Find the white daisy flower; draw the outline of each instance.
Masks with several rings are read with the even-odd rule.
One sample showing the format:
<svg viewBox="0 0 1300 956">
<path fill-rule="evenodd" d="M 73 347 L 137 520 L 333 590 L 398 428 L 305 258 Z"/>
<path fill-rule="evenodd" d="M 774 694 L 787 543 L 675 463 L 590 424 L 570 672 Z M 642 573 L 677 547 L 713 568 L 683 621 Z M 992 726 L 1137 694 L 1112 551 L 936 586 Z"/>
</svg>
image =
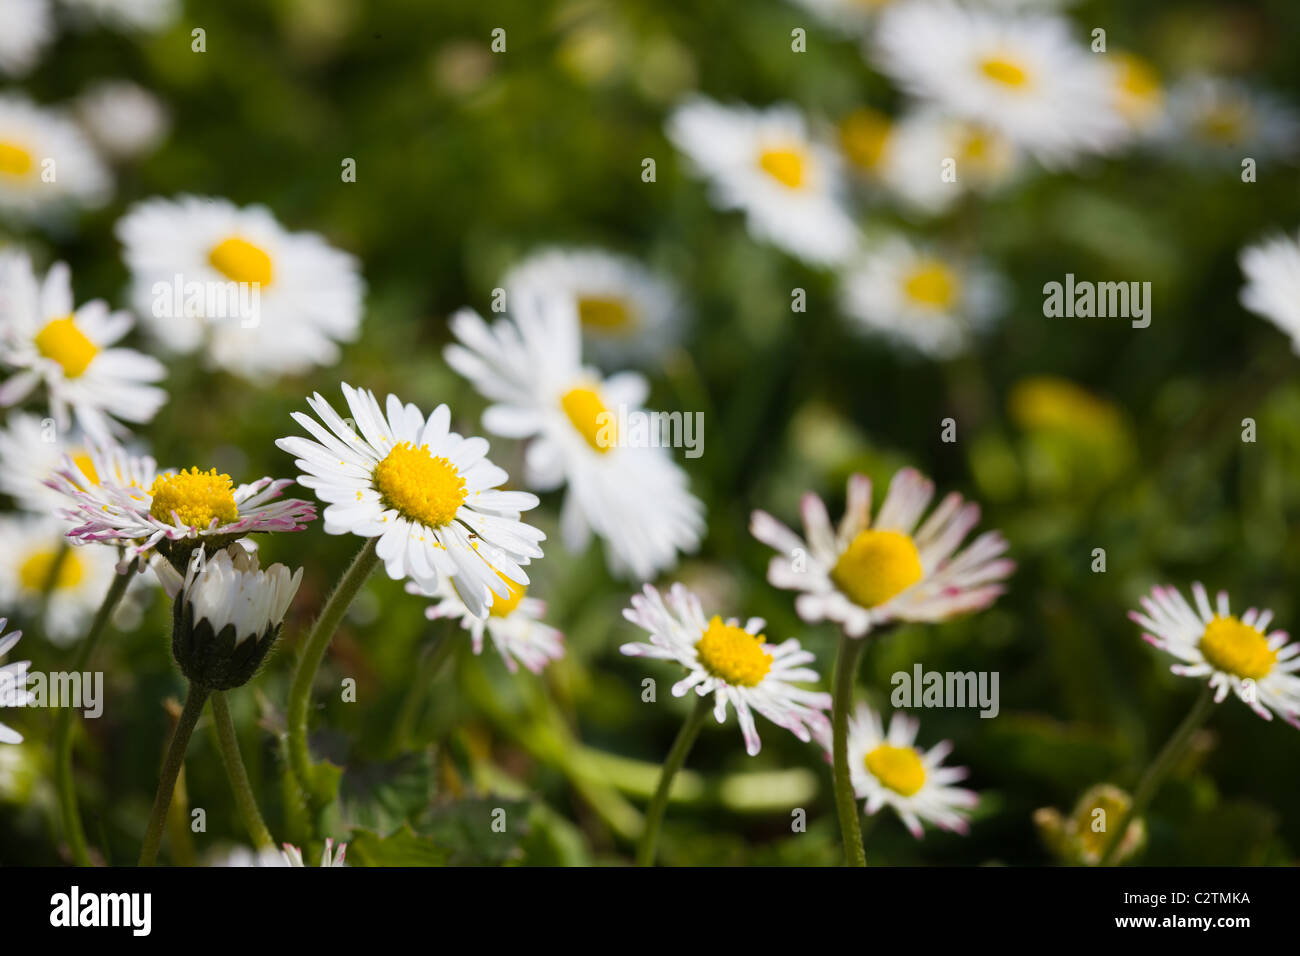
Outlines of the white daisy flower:
<svg viewBox="0 0 1300 956">
<path fill-rule="evenodd" d="M 12 405 L 26 398 L 39 384 L 46 387 L 53 416 L 61 429 L 70 427 L 72 412 L 83 431 L 100 442 L 126 431 L 118 420 L 136 424 L 150 422 L 168 396 L 153 384 L 166 376 L 165 367 L 156 359 L 131 349 L 114 346 L 133 328 L 134 320 L 128 311 L 110 312 L 104 300 L 93 300 L 75 308 L 68 266 L 58 262 L 39 282 L 26 253 L 0 252 L 0 362 L 18 370 L 0 386 L 0 406 Z"/>
<path fill-rule="evenodd" d="M 30 220 L 73 207 L 96 207 L 104 204 L 111 194 L 111 179 L 92 146 L 76 125 L 57 112 L 39 107 L 21 95 L 0 93 L 0 216 Z"/>
<path fill-rule="evenodd" d="M 509 297 L 516 295 L 561 296 L 571 298 L 576 304 L 586 342 L 599 359 L 609 363 L 626 360 L 642 361 L 658 358 L 679 339 L 681 305 L 674 286 L 633 259 L 597 249 L 548 248 L 535 253 L 510 270 L 503 283 Z"/>
<path fill-rule="evenodd" d="M 287 232 L 264 206 L 237 207 L 227 200 L 182 196 L 175 200 L 154 198 L 135 205 L 115 227 L 132 275 L 132 302 L 152 333 L 172 352 L 189 353 L 202 348 L 210 365 L 256 381 L 299 373 L 338 361 L 339 343 L 353 340 L 361 322 L 364 285 L 356 259 L 329 246 L 319 234 Z"/>
<path fill-rule="evenodd" d="M 1161 78 L 1152 64 L 1143 58 L 1126 51 L 1114 51 L 1105 55 L 1111 73 L 1112 95 L 1116 108 L 1125 121 L 1136 131 L 1145 132 L 1155 129 L 1162 119 L 1165 105 L 1165 94 Z"/>
<path fill-rule="evenodd" d="M 872 482 L 864 475 L 853 475 L 848 483 L 846 512 L 837 530 L 832 527 L 823 502 L 811 492 L 804 495 L 801 506 L 806 541 L 763 511 L 754 511 L 749 529 L 755 537 L 780 552 L 769 564 L 768 579 L 773 586 L 802 592 L 796 600 L 796 611 L 805 622 L 834 621 L 851 637 L 861 637 L 874 628 L 891 621 L 935 622 L 988 607 L 1003 591 L 1002 581 L 1014 570 L 1014 562 L 1001 557 L 1008 544 L 997 531 L 984 533 L 962 551 L 956 549 L 979 520 L 979 506 L 952 492 L 921 522 L 934 493 L 934 484 L 914 469 L 904 468 L 895 474 L 873 525 L 871 518 Z"/>
<path fill-rule="evenodd" d="M 211 867 L 224 868 L 228 867 L 241 868 L 280 868 L 292 866 L 288 857 L 283 851 L 270 847 L 259 850 L 241 846 L 237 846 L 225 851 L 215 854 L 207 865 Z"/>
<path fill-rule="evenodd" d="M 0 427 L 0 492 L 13 498 L 20 509 L 41 514 L 50 514 L 67 506 L 66 497 L 48 484 L 64 464 L 65 455 L 71 458 L 75 469 L 82 471 L 84 477 L 77 484 L 93 483 L 97 480 L 91 455 L 91 446 L 76 433 L 65 441 L 54 420 L 23 412 L 9 414 L 6 425 Z"/>
<path fill-rule="evenodd" d="M 795 0 L 796 4 L 812 13 L 822 24 L 846 35 L 861 35 L 867 31 L 880 11 L 898 0 Z"/>
<path fill-rule="evenodd" d="M 1259 161 L 1270 159 L 1293 160 L 1300 151 L 1300 115 L 1293 106 L 1268 92 L 1254 89 L 1240 81 L 1200 74 L 1181 78 L 1169 91 L 1164 121 L 1157 134 L 1169 155 L 1191 162 L 1215 162 L 1236 167 L 1246 156 Z"/>
<path fill-rule="evenodd" d="M 886 805 L 892 807 L 915 838 L 923 838 L 923 820 L 944 830 L 967 834 L 967 814 L 979 803 L 976 792 L 952 785 L 968 777 L 966 768 L 941 765 L 952 749 L 950 742 L 944 741 L 925 752 L 914 745 L 920 721 L 899 711 L 893 712 L 886 733 L 881 717 L 867 705 L 859 704 L 849 720 L 848 749 L 851 782 L 856 796 L 865 801 L 865 813 L 873 815 Z"/>
<path fill-rule="evenodd" d="M 449 430 L 450 410 L 443 403 L 426 418 L 413 403 L 404 405 L 395 395 L 388 395 L 385 414 L 373 392 L 341 386 L 352 418 L 345 421 L 318 392 L 307 401 L 321 422 L 299 412 L 292 417 L 317 440 L 294 436 L 278 439 L 276 445 L 297 458 L 296 463 L 306 474 L 298 480 L 328 505 L 323 514 L 325 532 L 332 534 L 350 533 L 378 540 L 376 552 L 394 581 L 408 577 L 432 594 L 443 576 L 456 578 L 462 599 L 476 616 L 484 617 L 496 597 L 510 598 L 509 581 L 525 586 L 530 580 L 521 566 L 542 555 L 543 532 L 520 521 L 520 514 L 537 506 L 537 496 L 525 492 L 499 490 L 509 476 L 487 458 L 488 442 L 480 437 L 465 438 Z"/>
<path fill-rule="evenodd" d="M 108 80 L 98 82 L 78 97 L 75 108 L 78 119 L 91 137 L 107 155 L 119 160 L 131 159 L 154 151 L 166 136 L 171 122 L 167 110 L 158 98 L 145 88 L 126 80 Z"/>
<path fill-rule="evenodd" d="M 1300 354 L 1300 235 L 1295 240 L 1289 236 L 1277 235 L 1243 249 L 1238 260 L 1247 281 L 1239 293 L 1240 302 L 1244 307 L 1274 323 L 1278 328 L 1291 337 L 1293 349 Z"/>
<path fill-rule="evenodd" d="M 44 630 L 50 641 L 59 646 L 66 646 L 80 638 L 100 605 L 114 576 L 117 559 L 112 549 L 67 547 L 63 523 L 51 517 L 6 515 L 0 517 L 0 538 L 6 545 L 0 552 L 0 605 L 22 611 L 34 619 L 44 610 Z"/>
<path fill-rule="evenodd" d="M 650 643 L 633 642 L 622 645 L 621 653 L 630 656 L 676 661 L 687 669 L 687 676 L 672 686 L 672 694 L 678 698 L 693 690 L 699 697 L 714 695 L 714 716 L 718 723 L 724 723 L 729 702 L 735 709 L 749 756 L 759 754 L 761 744 L 753 716 L 756 712 L 806 742 L 829 735 L 829 720 L 824 712 L 832 706 L 830 694 L 802 689 L 797 684 L 818 682 L 820 676 L 808 666 L 815 658 L 792 637 L 778 645 L 767 642 L 762 632 L 766 621 L 753 616 L 742 627 L 738 619 L 706 618 L 698 597 L 679 583 L 672 585 L 667 600 L 653 586 L 646 584 L 641 595 L 633 595 L 623 614 L 627 620 L 650 633 Z"/>
<path fill-rule="evenodd" d="M 840 264 L 852 253 L 857 241 L 857 230 L 846 208 L 840 160 L 834 149 L 811 138 L 802 114 L 792 106 L 780 105 L 759 111 L 746 106 L 726 107 L 702 97 L 694 97 L 676 108 L 667 121 L 667 135 L 711 185 L 712 200 L 719 208 L 744 210 L 750 233 L 815 266 Z"/>
<path fill-rule="evenodd" d="M 437 598 L 437 602 L 425 609 L 428 620 L 448 619 L 456 621 L 471 635 L 474 655 L 481 654 L 486 633 L 504 660 L 509 671 L 515 674 L 519 663 L 537 675 L 552 661 L 563 657 L 565 650 L 561 632 L 541 620 L 547 611 L 545 602 L 526 595 L 527 588 L 506 579 L 509 597 L 495 597 L 486 618 L 475 615 L 458 594 L 455 577 L 441 582 L 436 592 L 430 596 L 412 581 L 405 586 L 408 593 Z"/>
<path fill-rule="evenodd" d="M 22 661 L 0 665 L 0 708 L 9 707 L 25 707 L 34 701 L 34 696 L 27 689 L 27 668 L 30 662 Z M 0 660 L 17 644 L 22 635 L 21 630 L 4 635 L 7 618 L 0 618 Z M 22 742 L 23 736 L 0 721 L 0 743 L 18 744 Z"/>
<path fill-rule="evenodd" d="M 156 32 L 170 26 L 180 15 L 180 5 L 177 0 L 60 0 L 70 11 L 84 20 L 94 20 L 122 30 L 141 32 Z"/>
<path fill-rule="evenodd" d="M 1172 587 L 1158 587 L 1140 601 L 1145 613 L 1129 612 L 1129 617 L 1147 631 L 1142 636 L 1149 643 L 1182 661 L 1171 667 L 1173 674 L 1205 679 L 1215 691 L 1215 703 L 1221 703 L 1230 691 L 1264 719 L 1271 721 L 1274 711 L 1293 727 L 1300 726 L 1300 643 L 1289 643 L 1287 632 L 1266 630 L 1273 617 L 1271 610 L 1249 609 L 1239 618 L 1230 614 L 1228 594 L 1220 590 L 1212 607 L 1202 583 L 1193 584 L 1194 608 L 1179 591 Z"/>
<path fill-rule="evenodd" d="M 336 851 L 332 839 L 326 838 L 320 867 L 345 867 L 346 843 L 339 843 Z M 286 866 L 295 867 L 305 867 L 301 850 L 297 847 L 284 842 L 282 855 Z"/>
<path fill-rule="evenodd" d="M 0 72 L 16 76 L 23 75 L 35 65 L 42 51 L 53 38 L 54 31 L 48 0 L 0 0 L 0 23 L 4 23 L 4 30 L 0 32 Z"/>
<path fill-rule="evenodd" d="M 511 318 L 498 320 L 490 327 L 477 313 L 465 308 L 451 318 L 450 328 L 460 344 L 450 344 L 444 352 L 448 363 L 494 403 L 483 413 L 484 428 L 497 435 L 530 440 L 525 461 L 525 480 L 529 487 L 545 491 L 567 486 L 560 521 L 566 546 L 575 553 L 585 550 L 593 531 L 607 542 L 607 563 L 614 574 L 644 581 L 677 563 L 679 553 L 696 549 L 703 529 L 702 505 L 689 491 L 686 477 L 661 446 L 619 433 L 619 422 L 640 419 L 648 388 L 642 376 L 625 372 L 606 378 L 582 364 L 578 314 L 571 299 L 518 296 L 513 300 Z"/>
<path fill-rule="evenodd" d="M 986 329 L 1005 304 L 1005 285 L 999 276 L 976 263 L 963 262 L 914 246 L 898 235 L 868 248 L 858 262 L 841 275 L 841 309 L 865 329 L 939 359 L 951 358 L 969 348 L 975 335 Z"/>
<path fill-rule="evenodd" d="M 890 7 L 881 17 L 875 35 L 873 63 L 908 91 L 952 114 L 995 128 L 1048 164 L 1066 164 L 1082 153 L 1105 152 L 1122 142 L 1128 130 L 1113 105 L 1110 78 L 1103 59 L 1075 43 L 1064 19 L 1040 14 L 1017 16 L 965 8 L 945 0 L 923 0 Z"/>
</svg>

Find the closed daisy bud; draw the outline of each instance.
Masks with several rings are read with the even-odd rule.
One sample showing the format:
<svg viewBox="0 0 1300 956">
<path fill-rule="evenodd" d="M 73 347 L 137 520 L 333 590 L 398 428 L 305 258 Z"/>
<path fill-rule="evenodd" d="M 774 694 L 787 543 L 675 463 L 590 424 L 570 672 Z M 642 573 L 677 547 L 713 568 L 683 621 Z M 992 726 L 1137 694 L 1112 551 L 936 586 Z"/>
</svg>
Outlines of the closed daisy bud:
<svg viewBox="0 0 1300 956">
<path fill-rule="evenodd" d="M 255 555 L 236 543 L 206 561 L 196 552 L 174 605 L 173 653 L 187 679 L 210 690 L 225 690 L 243 685 L 252 677 L 277 637 L 283 618 L 299 586 L 303 570 L 292 572 L 281 563 L 262 570 Z"/>
<path fill-rule="evenodd" d="M 1097 784 L 1084 793 L 1067 819 L 1054 808 L 1040 808 L 1034 815 L 1034 822 L 1045 845 L 1060 862 L 1069 865 L 1097 865 L 1105 854 L 1111 838 L 1111 828 L 1122 825 L 1132 805 L 1132 797 L 1126 792 L 1110 784 Z M 1134 854 L 1144 845 L 1146 838 L 1145 822 L 1139 819 L 1129 822 L 1113 862 L 1118 863 Z"/>
</svg>

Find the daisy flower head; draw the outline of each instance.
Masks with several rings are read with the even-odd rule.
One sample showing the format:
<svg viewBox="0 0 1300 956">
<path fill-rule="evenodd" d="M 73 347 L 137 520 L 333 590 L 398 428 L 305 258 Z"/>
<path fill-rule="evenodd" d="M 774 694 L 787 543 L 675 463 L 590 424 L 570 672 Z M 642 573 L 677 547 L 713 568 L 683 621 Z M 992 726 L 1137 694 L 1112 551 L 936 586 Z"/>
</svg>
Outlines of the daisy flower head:
<svg viewBox="0 0 1300 956">
<path fill-rule="evenodd" d="M 678 293 L 670 283 L 631 258 L 596 249 L 546 248 L 528 257 L 508 272 L 503 283 L 508 295 L 540 295 L 572 298 L 577 308 L 585 341 L 594 355 L 606 363 L 627 360 L 643 361 L 659 357 L 679 339 L 681 308 Z"/>
<path fill-rule="evenodd" d="M 713 203 L 720 208 L 744 210 L 749 233 L 814 266 L 832 266 L 845 261 L 857 243 L 857 230 L 846 208 L 840 161 L 835 149 L 812 138 L 803 115 L 791 105 L 777 105 L 763 111 L 743 106 L 727 107 L 698 95 L 675 108 L 667 122 L 667 136 L 710 184 Z"/>
<path fill-rule="evenodd" d="M 1169 89 L 1164 119 L 1156 134 L 1168 153 L 1190 163 L 1213 163 L 1236 166 L 1247 156 L 1260 161 L 1268 159 L 1293 161 L 1300 150 L 1300 115 L 1293 106 L 1268 92 L 1259 90 L 1237 80 L 1203 74 L 1193 74 L 1182 78 Z"/>
<path fill-rule="evenodd" d="M 1127 51 L 1116 51 L 1105 55 L 1110 69 L 1113 101 L 1122 118 L 1135 130 L 1145 132 L 1157 128 L 1163 115 L 1165 103 L 1165 93 L 1160 75 L 1152 64 L 1140 56 Z"/>
<path fill-rule="evenodd" d="M 14 76 L 20 76 L 28 72 L 36 63 L 42 51 L 52 39 L 54 34 L 49 0 L 0 0 L 0 22 L 6 27 L 0 35 L 0 72 Z"/>
<path fill-rule="evenodd" d="M 997 129 L 1048 165 L 1066 165 L 1082 154 L 1106 152 L 1121 143 L 1128 131 L 1112 100 L 1112 85 L 1103 59 L 1075 43 L 1065 20 L 1050 14 L 1015 15 L 960 6 L 950 0 L 921 0 L 890 7 L 881 17 L 874 38 L 872 62 L 907 91 L 950 113 Z"/>
<path fill-rule="evenodd" d="M 1292 339 L 1292 348 L 1300 354 L 1300 233 L 1295 238 L 1283 235 L 1270 237 L 1243 250 L 1239 257 L 1239 263 L 1247 281 L 1239 293 L 1240 303 L 1247 309 L 1269 320 Z"/>
<path fill-rule="evenodd" d="M 332 839 L 326 838 L 320 866 L 324 867 L 345 867 L 346 843 L 339 843 L 336 850 Z M 301 851 L 298 847 L 284 842 L 282 854 L 285 865 L 291 867 L 306 867 Z"/>
<path fill-rule="evenodd" d="M 1292 726 L 1300 728 L 1300 643 L 1289 643 L 1287 632 L 1267 630 L 1273 616 L 1270 610 L 1249 609 L 1239 618 L 1230 613 L 1228 593 L 1220 590 L 1212 607 L 1203 584 L 1196 582 L 1192 588 L 1195 607 L 1174 587 L 1157 587 L 1141 601 L 1143 612 L 1131 612 L 1128 617 L 1145 629 L 1144 640 L 1181 661 L 1170 668 L 1176 675 L 1205 679 L 1215 691 L 1215 703 L 1221 703 L 1231 691 L 1261 717 L 1270 721 L 1275 712 Z"/>
<path fill-rule="evenodd" d="M 522 566 L 541 556 L 544 533 L 520 520 L 521 514 L 539 504 L 535 494 L 500 489 L 509 476 L 486 457 L 490 446 L 485 439 L 451 432 L 449 406 L 440 405 L 426 418 L 417 407 L 390 394 L 383 409 L 374 393 L 341 385 L 351 418 L 345 421 L 318 392 L 307 402 L 320 421 L 298 411 L 292 418 L 314 437 L 285 437 L 275 443 L 306 473 L 298 480 L 327 505 L 323 515 L 325 532 L 377 538 L 376 552 L 394 581 L 408 577 L 431 594 L 442 577 L 457 578 L 458 592 L 473 614 L 484 617 L 495 599 L 509 600 L 510 584 L 527 585 L 530 581 Z"/>
<path fill-rule="evenodd" d="M 34 220 L 72 208 L 102 206 L 111 193 L 111 179 L 91 144 L 75 124 L 58 112 L 40 107 L 19 94 L 1 93 L 0 98 L 0 218 Z"/>
<path fill-rule="evenodd" d="M 800 592 L 795 609 L 805 622 L 834 621 L 851 637 L 862 637 L 874 628 L 892 621 L 936 622 L 988 607 L 1004 591 L 1003 581 L 1014 571 L 1014 562 L 1002 557 L 1008 544 L 998 531 L 985 532 L 959 552 L 961 543 L 978 522 L 980 507 L 951 492 L 922 520 L 934 494 L 934 484 L 911 467 L 896 472 L 873 524 L 871 512 L 872 482 L 864 475 L 854 475 L 848 480 L 846 512 L 838 528 L 832 528 L 824 503 L 813 493 L 805 493 L 801 506 L 805 539 L 761 510 L 753 512 L 750 529 L 754 537 L 780 552 L 769 564 L 768 579 L 773 586 Z"/>
<path fill-rule="evenodd" d="M 170 122 L 167 110 L 156 96 L 145 88 L 126 80 L 98 81 L 77 98 L 76 114 L 83 127 L 106 154 L 117 160 L 131 159 L 151 152 L 159 146 L 167 134 Z"/>
<path fill-rule="evenodd" d="M 967 777 L 967 768 L 942 766 L 952 748 L 950 742 L 944 741 L 926 751 L 915 746 L 920 722 L 900 711 L 893 712 L 886 732 L 881 716 L 868 706 L 860 703 L 849 719 L 848 742 L 850 777 L 856 797 L 865 800 L 865 813 L 873 815 L 885 806 L 892 807 L 914 837 L 920 839 L 923 835 L 923 821 L 943 830 L 966 834 L 968 830 L 967 815 L 979 802 L 976 792 L 953 785 Z"/>
<path fill-rule="evenodd" d="M 841 309 L 863 329 L 937 359 L 947 359 L 967 350 L 977 333 L 984 330 L 1001 310 L 1006 298 L 1002 278 L 978 263 L 966 262 L 914 246 L 901 236 L 894 236 L 867 248 L 859 260 L 841 276 Z"/>
<path fill-rule="evenodd" d="M 34 696 L 27 689 L 27 668 L 30 662 L 22 661 L 0 665 L 0 708 L 11 707 L 24 707 L 33 702 Z M 0 660 L 17 644 L 22 635 L 22 631 L 15 631 L 5 635 L 6 618 L 0 618 Z M 0 743 L 17 744 L 22 742 L 23 736 L 0 721 Z"/>
<path fill-rule="evenodd" d="M 238 207 L 226 200 L 183 196 L 173 200 L 154 198 L 134 205 L 115 227 L 132 275 L 132 299 L 152 334 L 170 351 L 189 354 L 202 348 L 211 366 L 257 381 L 297 374 L 338 361 L 340 344 L 356 337 L 361 320 L 364 285 L 355 258 L 331 247 L 316 233 L 290 233 L 262 206 Z"/>
<path fill-rule="evenodd" d="M 20 411 L 11 413 L 0 430 L 0 492 L 11 497 L 20 509 L 41 514 L 51 514 L 67 506 L 68 502 L 63 494 L 49 485 L 60 468 L 65 466 L 65 456 L 69 456 L 75 469 L 83 473 L 77 484 L 84 485 L 96 481 L 91 454 L 91 445 L 74 432 L 72 437 L 65 439 L 55 420 Z"/>
<path fill-rule="evenodd" d="M 74 306 L 69 267 L 56 263 L 40 281 L 26 253 L 4 252 L 0 254 L 0 362 L 16 370 L 0 387 L 0 405 L 12 405 L 26 398 L 39 385 L 46 387 L 53 416 L 61 429 L 69 428 L 73 413 L 80 428 L 97 441 L 126 432 L 121 422 L 148 423 L 166 400 L 166 393 L 154 384 L 165 376 L 165 367 L 153 357 L 116 345 L 131 329 L 135 321 L 127 311 L 111 312 L 103 299 Z"/>
<path fill-rule="evenodd" d="M 798 684 L 818 682 L 818 674 L 808 666 L 815 658 L 792 637 L 779 644 L 768 643 L 763 632 L 765 621 L 754 616 L 742 626 L 739 620 L 705 615 L 698 597 L 678 582 L 671 587 L 666 600 L 653 586 L 646 584 L 641 595 L 634 595 L 623 617 L 650 633 L 650 643 L 633 642 L 619 648 L 624 655 L 676 661 L 688 670 L 687 676 L 672 686 L 673 696 L 680 697 L 692 690 L 700 697 L 714 695 L 714 716 L 718 723 L 725 722 L 729 702 L 735 709 L 749 756 L 759 754 L 761 744 L 753 716 L 756 712 L 806 742 L 829 736 L 829 720 L 824 712 L 832 706 L 830 694 L 802 689 Z"/>
<path fill-rule="evenodd" d="M 527 486 L 544 491 L 567 487 L 560 521 L 566 546 L 575 553 L 585 550 L 593 532 L 605 541 L 608 567 L 617 576 L 643 581 L 676 564 L 679 554 L 697 548 L 703 528 L 702 504 L 690 493 L 685 473 L 673 462 L 662 442 L 642 441 L 619 430 L 620 421 L 643 421 L 647 382 L 638 374 L 621 373 L 606 378 L 582 363 L 578 313 L 571 299 L 551 296 L 515 296 L 510 317 L 499 319 L 490 326 L 475 312 L 465 308 L 451 318 L 450 328 L 457 341 L 445 349 L 446 361 L 493 403 L 483 414 L 484 428 L 497 435 L 530 440 L 524 461 Z"/>
</svg>

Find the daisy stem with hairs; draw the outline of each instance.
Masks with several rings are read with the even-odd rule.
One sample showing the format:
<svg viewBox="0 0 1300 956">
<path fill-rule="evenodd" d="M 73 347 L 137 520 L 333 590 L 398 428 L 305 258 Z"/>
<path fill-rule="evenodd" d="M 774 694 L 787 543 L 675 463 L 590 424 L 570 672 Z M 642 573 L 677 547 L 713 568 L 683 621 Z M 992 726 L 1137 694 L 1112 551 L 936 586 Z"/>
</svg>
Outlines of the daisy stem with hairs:
<svg viewBox="0 0 1300 956">
<path fill-rule="evenodd" d="M 1140 818 L 1173 766 L 1182 755 L 1195 732 L 1204 724 L 1214 707 L 1214 691 L 1207 683 L 1188 713 L 1147 769 L 1137 788 L 1129 811 L 1111 836 L 1108 848 L 1098 864 L 1102 866 L 1112 866 L 1123 842 L 1123 837 L 1132 822 Z"/>
<path fill-rule="evenodd" d="M 848 718 L 852 702 L 852 692 L 858 666 L 865 643 L 865 638 L 854 638 L 841 634 L 835 669 L 832 702 L 832 741 L 834 793 L 843 841 L 846 865 L 864 868 L 867 864 L 863 846 L 857 799 L 854 791 L 848 763 Z"/>
<path fill-rule="evenodd" d="M 647 809 L 644 827 L 637 849 L 636 861 L 639 866 L 650 866 L 654 863 L 658 836 L 666 810 L 672 783 L 677 773 L 681 768 L 700 730 L 713 707 L 712 695 L 697 696 L 691 712 L 678 733 L 661 769 L 657 787 Z"/>
<path fill-rule="evenodd" d="M 173 732 L 163 764 L 160 780 L 141 851 L 139 866 L 146 867 L 155 864 L 177 779 L 183 764 L 188 744 L 209 695 L 208 689 L 190 683 L 184 707 Z"/>
<path fill-rule="evenodd" d="M 92 865 L 78 807 L 72 767 L 72 737 L 76 708 L 65 707 L 59 710 L 55 726 L 56 784 L 65 838 L 70 848 L 75 863 L 80 866 Z M 112 615 L 125 593 L 130 582 L 130 574 L 116 574 L 87 633 L 79 646 L 72 668 L 72 673 L 82 673 Z"/>
<path fill-rule="evenodd" d="M 240 752 L 238 741 L 225 693 L 218 690 L 211 695 L 211 706 L 219 749 L 232 789 L 240 816 L 257 850 L 274 848 L 274 841 L 259 811 Z"/>
<path fill-rule="evenodd" d="M 359 551 L 331 593 L 306 640 L 296 663 L 290 690 L 287 718 L 289 763 L 300 787 L 314 810 L 321 809 L 327 798 L 316 778 L 309 751 L 307 739 L 309 701 L 314 680 L 327 648 L 345 613 L 380 560 L 376 553 L 378 537 L 369 539 Z"/>
<path fill-rule="evenodd" d="M 396 729 L 393 735 L 394 756 L 410 746 L 426 697 L 426 691 L 455 649 L 456 625 L 452 622 L 448 622 L 452 630 L 437 638 L 421 654 L 413 682 L 405 697 L 395 725 Z"/>
</svg>

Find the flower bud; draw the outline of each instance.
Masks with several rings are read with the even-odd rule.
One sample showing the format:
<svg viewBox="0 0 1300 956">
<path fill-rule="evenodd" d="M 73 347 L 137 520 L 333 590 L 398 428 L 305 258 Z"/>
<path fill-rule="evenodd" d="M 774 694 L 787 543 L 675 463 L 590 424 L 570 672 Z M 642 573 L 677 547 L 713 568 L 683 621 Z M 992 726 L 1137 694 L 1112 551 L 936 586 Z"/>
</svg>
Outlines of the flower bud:
<svg viewBox="0 0 1300 956">
<path fill-rule="evenodd" d="M 1132 799 L 1128 793 L 1112 785 L 1099 783 L 1083 794 L 1068 819 L 1053 808 L 1040 808 L 1034 815 L 1034 821 L 1045 844 L 1059 862 L 1069 865 L 1095 866 L 1100 862 L 1110 844 L 1115 827 L 1119 827 L 1132 806 Z M 1146 835 L 1145 821 L 1138 819 L 1129 822 L 1116 854 L 1116 864 L 1132 856 L 1144 846 Z"/>
</svg>

